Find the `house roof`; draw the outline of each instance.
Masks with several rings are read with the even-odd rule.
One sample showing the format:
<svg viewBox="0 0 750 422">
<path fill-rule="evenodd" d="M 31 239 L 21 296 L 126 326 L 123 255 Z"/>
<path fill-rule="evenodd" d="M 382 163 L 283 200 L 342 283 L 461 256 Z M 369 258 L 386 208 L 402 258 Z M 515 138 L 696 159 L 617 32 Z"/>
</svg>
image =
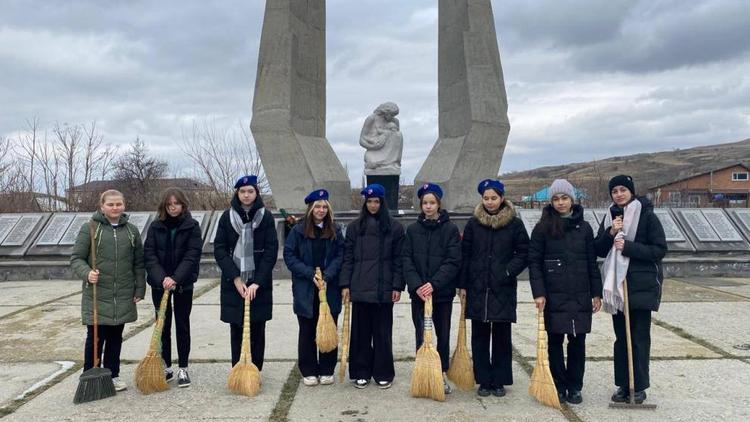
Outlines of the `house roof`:
<svg viewBox="0 0 750 422">
<path fill-rule="evenodd" d="M 718 168 L 702 172 L 678 179 L 657 185 L 650 187 L 649 190 L 654 190 L 666 186 L 684 181 L 715 172 L 725 170 L 733 167 L 740 166 L 750 171 L 750 167 L 742 162 L 738 162 L 728 165 Z"/>
</svg>

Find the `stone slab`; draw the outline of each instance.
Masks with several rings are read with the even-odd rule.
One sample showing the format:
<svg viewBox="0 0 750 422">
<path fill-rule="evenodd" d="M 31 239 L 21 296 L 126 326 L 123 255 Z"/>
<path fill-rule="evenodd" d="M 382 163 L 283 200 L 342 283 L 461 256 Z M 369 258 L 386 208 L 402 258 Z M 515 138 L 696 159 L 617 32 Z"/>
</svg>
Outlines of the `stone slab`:
<svg viewBox="0 0 750 422">
<path fill-rule="evenodd" d="M 77 292 L 81 292 L 81 282 L 68 280 L 50 280 L 48 281 L 35 281 L 3 282 L 0 286 L 0 305 L 15 306 L 31 306 Z"/>
<path fill-rule="evenodd" d="M 26 306 L 9 306 L 3 305 L 1 306 L 0 307 L 0 318 L 22 309 L 26 308 Z"/>
<path fill-rule="evenodd" d="M 36 362 L 32 363 L 0 363 L 0 378 L 2 381 L 0 384 L 0 407 L 8 404 L 37 382 L 56 372 L 60 368 L 59 364 L 52 362 Z"/>
<path fill-rule="evenodd" d="M 584 402 L 580 405 L 569 406 L 583 421 L 606 421 L 610 422 L 629 421 L 735 421 L 748 420 L 750 416 L 750 397 L 747 393 L 746 381 L 750 376 L 750 365 L 736 360 L 675 360 L 671 361 L 652 361 L 650 365 L 651 387 L 647 391 L 648 396 L 647 403 L 657 404 L 657 410 L 633 410 L 611 409 L 607 406 L 614 389 L 612 362 L 587 362 L 583 393 Z"/>
<path fill-rule="evenodd" d="M 748 328 L 747 317 L 750 313 L 750 302 L 744 302 L 728 303 L 664 303 L 654 318 L 683 329 L 689 334 L 705 340 L 724 351 L 734 355 L 750 357 L 750 350 L 738 350 L 732 346 L 739 344 L 750 343 L 750 332 Z"/>
<path fill-rule="evenodd" d="M 116 421 L 149 420 L 171 421 L 204 420 L 224 421 L 229 420 L 267 420 L 277 402 L 284 384 L 292 367 L 292 363 L 267 363 L 262 373 L 262 389 L 258 396 L 251 398 L 232 394 L 226 388 L 227 375 L 230 369 L 228 364 L 216 363 L 191 365 L 190 370 L 192 385 L 188 388 L 177 388 L 173 386 L 170 390 L 146 397 L 136 390 L 132 382 L 135 365 L 122 365 L 121 376 L 130 387 L 126 390 L 119 393 L 114 397 L 99 401 L 76 405 L 72 403 L 80 372 L 68 377 L 10 415 L 5 418 L 10 421 L 41 421 L 54 420 L 77 421 L 107 420 Z"/>
<path fill-rule="evenodd" d="M 719 355 L 704 347 L 689 340 L 680 337 L 668 330 L 652 324 L 651 331 L 652 346 L 651 351 L 651 357 L 667 357 L 676 358 L 699 357 L 719 357 Z M 518 323 L 513 325 L 513 346 L 525 357 L 532 358 L 536 356 L 536 328 L 537 324 L 535 307 L 530 304 L 519 304 L 518 309 Z M 612 357 L 615 336 L 612 328 L 611 315 L 600 312 L 594 315 L 592 332 L 586 338 L 587 348 L 586 352 L 587 357 L 608 358 Z M 661 316 L 655 314 L 655 318 Z"/>
<path fill-rule="evenodd" d="M 392 420 L 415 421 L 496 421 L 504 420 L 529 421 L 562 421 L 567 420 L 560 411 L 539 405 L 527 394 L 529 378 L 517 363 L 513 364 L 514 384 L 506 388 L 507 396 L 500 398 L 492 397 L 478 398 L 474 392 L 464 392 L 456 390 L 442 403 L 426 399 L 416 399 L 411 397 L 409 391 L 413 362 L 396 362 L 396 376 L 392 388 L 385 390 L 380 390 L 373 385 L 361 390 L 356 389 L 348 382 L 326 386 L 306 387 L 301 382 L 288 416 L 290 421 L 332 420 L 347 421 L 383 421 Z"/>
<path fill-rule="evenodd" d="M 735 252 L 746 251 L 750 248 L 749 244 L 739 233 L 722 209 L 676 208 L 671 210 L 697 251 L 712 252 L 731 251 Z"/>
<path fill-rule="evenodd" d="M 728 293 L 723 292 L 717 289 L 708 288 L 698 285 L 673 279 L 667 279 L 663 284 L 663 291 L 662 302 L 723 302 L 742 301 L 742 298 Z"/>
</svg>

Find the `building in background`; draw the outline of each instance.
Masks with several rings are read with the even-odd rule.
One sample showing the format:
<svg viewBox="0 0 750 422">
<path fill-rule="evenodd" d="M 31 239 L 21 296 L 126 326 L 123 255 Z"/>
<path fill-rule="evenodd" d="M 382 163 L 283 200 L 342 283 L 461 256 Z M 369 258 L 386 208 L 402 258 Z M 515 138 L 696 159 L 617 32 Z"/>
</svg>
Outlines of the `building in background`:
<svg viewBox="0 0 750 422">
<path fill-rule="evenodd" d="M 649 194 L 657 206 L 666 207 L 749 207 L 750 181 L 750 167 L 741 162 L 732 165 L 712 170 L 649 188 Z"/>
</svg>

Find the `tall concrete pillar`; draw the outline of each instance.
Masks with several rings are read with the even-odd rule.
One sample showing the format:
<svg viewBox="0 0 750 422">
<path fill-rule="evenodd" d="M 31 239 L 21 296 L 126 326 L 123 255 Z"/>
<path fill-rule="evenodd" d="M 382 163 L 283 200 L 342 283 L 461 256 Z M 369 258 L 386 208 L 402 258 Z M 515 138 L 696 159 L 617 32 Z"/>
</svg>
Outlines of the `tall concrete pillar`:
<svg viewBox="0 0 750 422">
<path fill-rule="evenodd" d="M 277 208 L 300 211 L 305 208 L 303 197 L 315 188 L 325 188 L 330 192 L 333 210 L 349 210 L 351 206 L 351 192 L 348 176 L 325 136 L 326 110 L 326 48 L 325 39 L 326 23 L 325 0 L 267 0 L 262 30 L 254 96 L 251 129 Z"/>
<path fill-rule="evenodd" d="M 481 179 L 497 177 L 510 128 L 507 113 L 507 99 L 490 0 L 439 0 L 438 80 L 439 124 L 439 138 L 414 180 L 416 187 L 428 181 L 440 184 L 445 192 L 443 207 L 449 209 L 465 209 L 473 207 L 478 201 L 476 186 Z"/>
</svg>

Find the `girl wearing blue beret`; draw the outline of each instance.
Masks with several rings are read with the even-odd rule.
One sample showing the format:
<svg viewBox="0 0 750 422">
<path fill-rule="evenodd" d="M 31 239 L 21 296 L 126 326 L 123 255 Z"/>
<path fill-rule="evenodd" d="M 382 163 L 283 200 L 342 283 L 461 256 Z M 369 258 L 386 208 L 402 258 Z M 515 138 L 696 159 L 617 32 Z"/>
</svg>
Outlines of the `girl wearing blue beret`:
<svg viewBox="0 0 750 422">
<path fill-rule="evenodd" d="M 292 273 L 293 309 L 297 317 L 299 326 L 298 349 L 298 366 L 306 386 L 329 385 L 334 383 L 334 374 L 338 349 L 325 353 L 319 353 L 315 341 L 320 302 L 316 291 L 322 287 L 315 278 L 315 268 L 320 266 L 327 289 L 326 296 L 334 322 L 341 310 L 341 291 L 338 281 L 343 259 L 344 241 L 342 233 L 334 223 L 333 211 L 328 200 L 328 192 L 322 188 L 310 193 L 305 199 L 307 209 L 304 220 L 293 227 L 286 240 L 283 254 L 285 263 Z"/>
</svg>

